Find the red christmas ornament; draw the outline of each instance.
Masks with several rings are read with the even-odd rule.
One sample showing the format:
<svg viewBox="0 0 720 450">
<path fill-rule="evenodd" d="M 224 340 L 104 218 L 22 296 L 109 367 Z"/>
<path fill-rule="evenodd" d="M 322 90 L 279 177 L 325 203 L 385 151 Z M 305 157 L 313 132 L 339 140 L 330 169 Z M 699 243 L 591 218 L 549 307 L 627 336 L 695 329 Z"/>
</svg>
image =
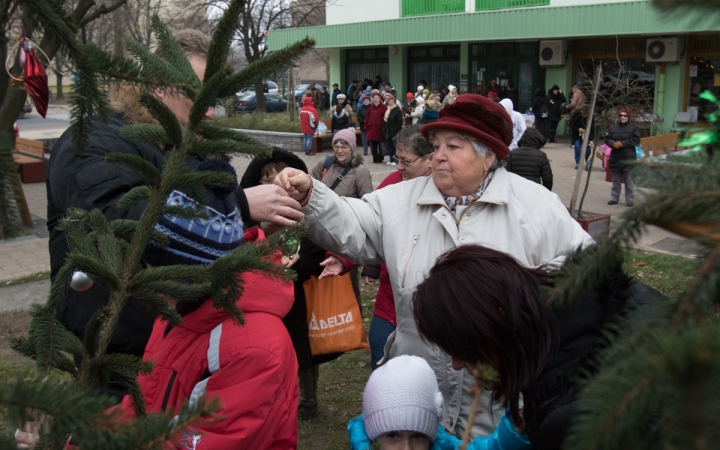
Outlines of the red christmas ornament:
<svg viewBox="0 0 720 450">
<path fill-rule="evenodd" d="M 24 84 L 32 98 L 38 112 L 45 119 L 49 100 L 49 95 L 48 78 L 42 63 L 37 56 L 34 49 L 27 51 L 24 73 Z"/>
<path fill-rule="evenodd" d="M 12 74 L 9 68 L 14 57 L 14 50 L 9 54 L 6 63 L 6 71 L 11 76 L 13 86 L 19 88 L 26 88 L 34 103 L 39 114 L 45 119 L 49 101 L 49 95 L 48 78 L 45 69 L 46 64 L 39 59 L 36 53 L 35 48 L 45 55 L 40 48 L 34 43 L 27 38 L 24 28 L 23 28 L 16 47 L 18 50 L 18 59 L 23 70 L 22 74 L 16 76 Z"/>
</svg>

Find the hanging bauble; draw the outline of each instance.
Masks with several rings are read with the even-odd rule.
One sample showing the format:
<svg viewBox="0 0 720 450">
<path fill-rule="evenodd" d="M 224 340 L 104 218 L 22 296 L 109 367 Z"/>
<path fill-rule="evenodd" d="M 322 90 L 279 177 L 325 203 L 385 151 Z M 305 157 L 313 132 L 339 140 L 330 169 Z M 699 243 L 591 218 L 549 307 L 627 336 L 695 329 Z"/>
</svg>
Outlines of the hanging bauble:
<svg viewBox="0 0 720 450">
<path fill-rule="evenodd" d="M 70 286 L 73 290 L 81 292 L 85 291 L 91 288 L 93 284 L 93 280 L 86 274 L 80 271 L 75 271 L 72 276 Z"/>
<path fill-rule="evenodd" d="M 22 33 L 15 48 L 9 52 L 6 62 L 6 70 L 12 79 L 11 82 L 14 87 L 23 88 L 27 90 L 35 105 L 38 112 L 42 117 L 46 117 L 47 109 L 49 101 L 49 95 L 48 78 L 45 69 L 47 63 L 40 60 L 36 53 L 36 49 L 44 55 L 46 60 L 49 60 L 40 47 L 27 38 L 23 27 Z M 16 48 L 17 50 L 17 57 L 23 72 L 19 75 L 15 75 L 10 71 L 10 67 L 14 61 Z"/>
</svg>

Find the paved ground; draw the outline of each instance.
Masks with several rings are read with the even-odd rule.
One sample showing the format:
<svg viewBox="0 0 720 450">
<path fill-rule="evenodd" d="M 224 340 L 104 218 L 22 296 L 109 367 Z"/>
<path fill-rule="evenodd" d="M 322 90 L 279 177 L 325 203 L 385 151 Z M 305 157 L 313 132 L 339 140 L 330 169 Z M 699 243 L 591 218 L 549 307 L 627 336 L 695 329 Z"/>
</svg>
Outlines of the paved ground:
<svg viewBox="0 0 720 450">
<path fill-rule="evenodd" d="M 35 273 L 49 270 L 48 241 L 45 221 L 47 217 L 45 187 L 44 183 L 22 185 L 36 226 L 29 235 L 12 241 L 0 242 L 0 287 L 6 281 Z M 554 174 L 554 184 L 553 191 L 558 194 L 563 202 L 568 206 L 574 185 L 576 173 L 574 169 L 573 151 L 567 143 L 549 144 L 545 149 L 551 162 Z M 654 227 L 650 227 L 636 246 L 645 250 L 690 256 L 694 255 L 696 248 L 694 243 L 665 231 Z M 596 213 L 609 214 L 615 219 L 628 209 L 623 203 L 611 206 L 607 205 L 610 189 L 610 183 L 605 182 L 605 173 L 600 170 L 592 172 L 590 184 L 583 210 Z M 29 288 L 27 295 L 41 297 L 47 294 L 49 282 L 35 282 L 41 288 L 21 287 L 0 289 L 0 311 L 16 303 L 12 300 Z M 396 167 L 383 164 L 372 164 L 370 155 L 364 159 L 373 176 L 373 183 L 376 187 Z M 300 155 L 310 168 L 322 162 L 329 152 L 313 156 Z M 246 158 L 237 158 L 232 163 L 242 175 L 250 160 Z M 642 189 L 638 189 L 636 203 L 643 200 Z M 587 173 L 583 172 L 583 184 Z M 45 301 L 42 297 L 36 301 Z"/>
</svg>

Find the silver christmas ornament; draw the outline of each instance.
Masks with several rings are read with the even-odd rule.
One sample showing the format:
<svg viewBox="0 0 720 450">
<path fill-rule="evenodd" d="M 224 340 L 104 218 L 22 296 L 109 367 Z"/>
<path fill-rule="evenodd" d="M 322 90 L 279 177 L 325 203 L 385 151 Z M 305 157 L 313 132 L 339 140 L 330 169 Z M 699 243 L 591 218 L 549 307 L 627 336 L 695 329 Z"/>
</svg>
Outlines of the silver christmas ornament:
<svg viewBox="0 0 720 450">
<path fill-rule="evenodd" d="M 89 278 L 86 274 L 80 271 L 75 271 L 72 276 L 70 287 L 74 290 L 81 292 L 85 291 L 91 288 L 93 284 L 93 280 Z"/>
</svg>

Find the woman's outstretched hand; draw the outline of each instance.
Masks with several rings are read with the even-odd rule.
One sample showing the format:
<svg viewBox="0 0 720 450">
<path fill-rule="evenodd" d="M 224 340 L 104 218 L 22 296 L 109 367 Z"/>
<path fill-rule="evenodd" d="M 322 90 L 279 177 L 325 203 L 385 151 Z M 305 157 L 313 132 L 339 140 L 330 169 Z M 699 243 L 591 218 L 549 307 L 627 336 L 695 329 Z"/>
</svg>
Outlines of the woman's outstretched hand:
<svg viewBox="0 0 720 450">
<path fill-rule="evenodd" d="M 302 202 L 305 198 L 312 184 L 312 178 L 304 172 L 299 170 L 288 167 L 282 170 L 275 178 L 274 183 L 275 184 L 287 192 L 289 196 L 299 202 Z"/>
</svg>

